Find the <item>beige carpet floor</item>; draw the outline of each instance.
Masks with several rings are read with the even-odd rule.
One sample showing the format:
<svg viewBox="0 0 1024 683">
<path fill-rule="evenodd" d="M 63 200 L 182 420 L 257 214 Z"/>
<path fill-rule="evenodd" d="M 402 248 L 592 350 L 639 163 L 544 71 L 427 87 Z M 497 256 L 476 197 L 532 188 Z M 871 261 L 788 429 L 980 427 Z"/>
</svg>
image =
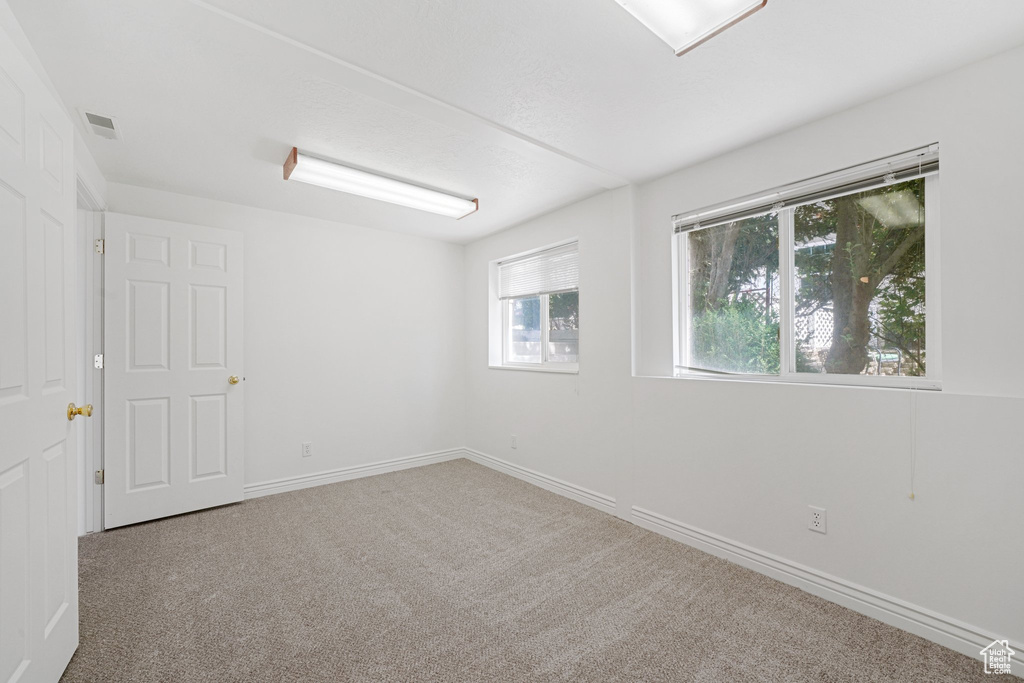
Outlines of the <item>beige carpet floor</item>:
<svg viewBox="0 0 1024 683">
<path fill-rule="evenodd" d="M 758 574 L 466 460 L 456 461 L 278 495 L 89 536 L 80 543 L 81 645 L 62 680 L 99 683 L 173 681 L 987 681 L 977 661 Z"/>
</svg>

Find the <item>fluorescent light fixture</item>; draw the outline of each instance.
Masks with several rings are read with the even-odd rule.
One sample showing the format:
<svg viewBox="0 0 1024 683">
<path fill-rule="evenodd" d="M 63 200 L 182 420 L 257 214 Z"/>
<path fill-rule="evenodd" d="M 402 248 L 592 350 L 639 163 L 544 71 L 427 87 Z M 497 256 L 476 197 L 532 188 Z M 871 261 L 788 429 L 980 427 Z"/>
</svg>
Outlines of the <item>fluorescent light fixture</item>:
<svg viewBox="0 0 1024 683">
<path fill-rule="evenodd" d="M 478 210 L 478 199 L 466 199 L 339 164 L 334 162 L 304 154 L 293 148 L 284 164 L 284 178 L 306 183 L 455 218 L 462 218 Z"/>
<path fill-rule="evenodd" d="M 684 54 L 767 5 L 767 0 L 615 0 L 625 9 L 674 50 L 677 56 Z"/>
</svg>

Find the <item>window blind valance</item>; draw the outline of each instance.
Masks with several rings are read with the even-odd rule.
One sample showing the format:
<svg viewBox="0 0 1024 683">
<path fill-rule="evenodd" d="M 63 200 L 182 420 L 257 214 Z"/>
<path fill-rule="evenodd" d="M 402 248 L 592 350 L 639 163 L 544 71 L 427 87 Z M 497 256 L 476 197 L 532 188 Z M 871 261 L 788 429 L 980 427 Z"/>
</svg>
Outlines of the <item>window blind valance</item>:
<svg viewBox="0 0 1024 683">
<path fill-rule="evenodd" d="M 725 224 L 786 208 L 803 205 L 933 174 L 939 171 L 938 144 L 928 146 L 802 181 L 727 203 L 687 214 L 680 214 L 673 217 L 674 231 L 678 233 Z"/>
<path fill-rule="evenodd" d="M 499 298 L 505 299 L 556 293 L 579 289 L 579 270 L 578 243 L 574 242 L 498 263 Z"/>
</svg>

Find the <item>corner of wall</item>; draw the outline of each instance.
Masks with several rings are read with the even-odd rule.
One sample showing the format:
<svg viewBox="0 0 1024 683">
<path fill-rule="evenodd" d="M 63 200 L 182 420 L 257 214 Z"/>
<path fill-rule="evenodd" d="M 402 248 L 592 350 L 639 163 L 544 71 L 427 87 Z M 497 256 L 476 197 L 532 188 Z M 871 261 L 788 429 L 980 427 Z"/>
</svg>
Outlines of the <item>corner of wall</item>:
<svg viewBox="0 0 1024 683">
<path fill-rule="evenodd" d="M 469 289 L 467 263 L 467 244 L 459 245 L 461 260 L 462 286 L 462 300 L 460 329 L 459 336 L 461 340 L 463 357 L 467 357 L 469 345 L 468 298 L 467 293 Z M 469 374 L 467 364 L 463 362 L 460 369 L 461 379 L 461 404 L 458 411 L 456 429 L 458 436 L 458 443 L 464 445 L 468 435 L 467 424 L 469 384 Z"/>
<path fill-rule="evenodd" d="M 94 210 L 103 210 L 107 207 L 109 190 L 108 183 L 87 146 L 76 122 L 74 132 L 74 160 L 80 196 L 83 188 L 94 205 L 90 207 Z"/>
</svg>

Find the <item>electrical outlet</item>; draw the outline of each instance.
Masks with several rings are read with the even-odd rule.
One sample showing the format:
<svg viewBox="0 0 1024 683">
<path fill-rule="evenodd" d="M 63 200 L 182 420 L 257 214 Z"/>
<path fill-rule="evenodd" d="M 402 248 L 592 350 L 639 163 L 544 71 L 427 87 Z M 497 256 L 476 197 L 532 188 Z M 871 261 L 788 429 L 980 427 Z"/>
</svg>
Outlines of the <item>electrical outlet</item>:
<svg viewBox="0 0 1024 683">
<path fill-rule="evenodd" d="M 813 506 L 809 506 L 810 513 L 809 517 L 808 526 L 809 530 L 820 533 L 825 534 L 827 533 L 827 514 L 825 509 Z"/>
<path fill-rule="evenodd" d="M 302 442 L 302 457 L 308 457 L 312 456 L 312 442 Z"/>
<path fill-rule="evenodd" d="M 511 435 L 510 444 L 510 445 L 512 449 L 517 449 L 517 439 L 516 435 Z"/>
</svg>

